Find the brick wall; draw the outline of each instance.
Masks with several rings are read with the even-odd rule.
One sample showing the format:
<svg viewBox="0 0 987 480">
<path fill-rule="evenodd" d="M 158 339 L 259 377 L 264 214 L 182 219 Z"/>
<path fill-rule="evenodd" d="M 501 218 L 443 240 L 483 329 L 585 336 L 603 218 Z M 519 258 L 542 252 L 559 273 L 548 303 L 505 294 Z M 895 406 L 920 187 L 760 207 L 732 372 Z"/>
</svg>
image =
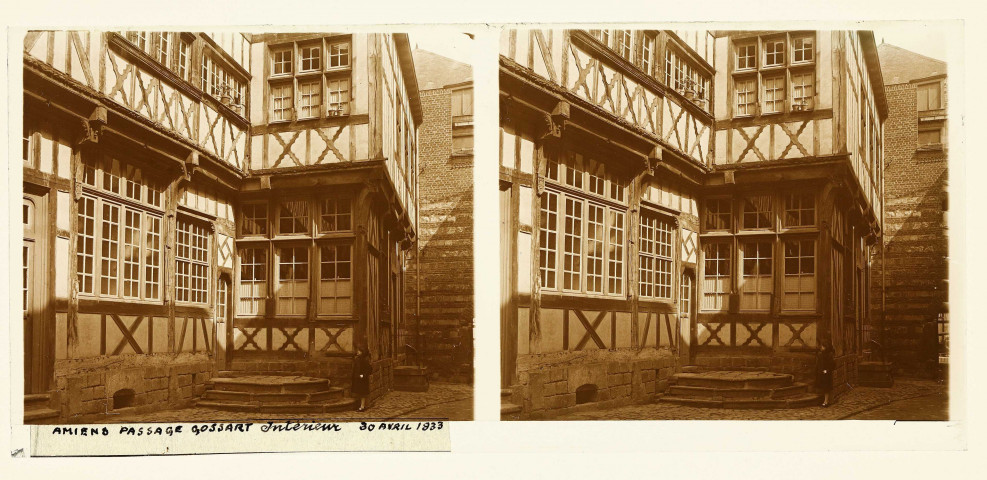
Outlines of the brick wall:
<svg viewBox="0 0 987 480">
<path fill-rule="evenodd" d="M 947 151 L 917 151 L 918 120 L 915 85 L 899 84 L 885 87 L 889 108 L 889 116 L 885 126 L 885 166 L 886 212 L 885 217 L 886 267 L 882 263 L 880 249 L 876 249 L 873 274 L 873 327 L 878 329 L 881 316 L 882 296 L 882 269 L 886 275 L 886 319 L 885 348 L 900 374 L 928 373 L 935 356 L 933 348 L 936 316 L 942 311 L 947 295 L 944 281 L 947 277 L 947 242 L 943 212 L 945 199 L 944 187 L 947 180 Z M 944 86 L 942 98 L 947 98 Z"/>
<path fill-rule="evenodd" d="M 420 260 L 411 252 L 408 270 L 407 302 L 411 328 L 406 337 L 411 345 L 422 345 L 424 361 L 434 378 L 468 381 L 472 371 L 473 271 L 473 186 L 472 156 L 452 156 L 452 131 L 450 90 L 434 89 L 420 92 L 424 118 L 419 130 L 419 236 Z M 414 338 L 414 315 L 418 299 L 420 303 L 420 338 Z M 421 269 L 420 298 L 416 278 L 419 260 Z"/>
</svg>

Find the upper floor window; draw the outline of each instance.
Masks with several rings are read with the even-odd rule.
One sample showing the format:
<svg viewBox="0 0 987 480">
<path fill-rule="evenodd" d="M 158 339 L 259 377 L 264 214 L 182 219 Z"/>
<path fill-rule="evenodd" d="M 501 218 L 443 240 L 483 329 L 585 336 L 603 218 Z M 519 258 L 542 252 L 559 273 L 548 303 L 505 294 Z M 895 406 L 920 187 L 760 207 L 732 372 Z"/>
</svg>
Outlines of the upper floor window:
<svg viewBox="0 0 987 480">
<path fill-rule="evenodd" d="M 276 50 L 272 51 L 273 63 L 273 70 L 272 75 L 287 75 L 292 73 L 292 51 L 288 48 L 285 48 Z"/>
<path fill-rule="evenodd" d="M 270 47 L 269 58 L 271 67 L 268 86 L 271 97 L 269 116 L 271 122 L 302 120 L 345 115 L 349 114 L 352 94 L 350 82 L 350 41 L 348 37 L 344 40 L 326 38 Z"/>
<path fill-rule="evenodd" d="M 794 110 L 808 110 L 813 108 L 814 88 L 814 74 L 811 72 L 805 72 L 803 73 L 794 73 L 791 75 L 792 87 L 792 101 Z"/>
<path fill-rule="evenodd" d="M 917 102 L 917 110 L 920 111 L 936 110 L 942 108 L 941 101 L 941 83 L 935 82 L 916 86 Z"/>
<path fill-rule="evenodd" d="M 631 60 L 631 54 L 632 32 L 629 30 L 615 30 L 615 42 L 614 49 L 619 55 L 627 60 Z"/>
<path fill-rule="evenodd" d="M 786 79 L 782 76 L 777 76 L 763 79 L 763 108 L 762 112 L 766 114 L 775 113 L 779 113 L 784 111 L 785 90 L 784 84 Z"/>
<path fill-rule="evenodd" d="M 792 55 L 792 59 L 793 63 L 809 62 L 814 60 L 814 38 L 810 36 L 798 37 L 793 38 Z"/>
<path fill-rule="evenodd" d="M 667 299 L 671 298 L 673 260 L 672 256 L 673 248 L 673 223 L 667 218 L 642 209 L 640 220 L 639 272 L 640 296 Z"/>
<path fill-rule="evenodd" d="M 193 37 L 190 33 L 170 32 L 127 31 L 122 33 L 126 39 L 143 52 L 166 68 L 174 72 L 182 79 L 188 81 L 190 68 L 191 46 Z"/>
<path fill-rule="evenodd" d="M 655 37 L 648 34 L 644 34 L 639 49 L 641 69 L 648 74 L 652 74 L 652 70 L 655 41 Z"/>
<path fill-rule="evenodd" d="M 736 91 L 736 98 L 737 106 L 736 115 L 741 116 L 751 116 L 755 114 L 756 100 L 756 79 L 747 79 L 745 80 L 738 80 L 735 85 Z"/>
<path fill-rule="evenodd" d="M 787 227 L 810 226 L 815 224 L 815 199 L 813 193 L 795 193 L 785 196 L 785 208 L 784 225 Z"/>
<path fill-rule="evenodd" d="M 219 100 L 227 106 L 243 106 L 245 97 L 245 83 L 229 71 L 229 69 L 213 58 L 211 54 L 204 54 L 202 58 L 201 85 L 204 92 Z"/>
<path fill-rule="evenodd" d="M 451 114 L 454 122 L 461 117 L 473 117 L 473 89 L 460 89 L 451 92 Z"/>
<path fill-rule="evenodd" d="M 177 222 L 176 249 L 175 259 L 176 267 L 176 300 L 180 302 L 198 303 L 203 304 L 208 302 L 209 242 L 209 234 L 206 227 L 199 222 L 180 217 Z"/>
<path fill-rule="evenodd" d="M 768 195 L 752 196 L 744 198 L 742 206 L 742 228 L 747 229 L 759 229 L 772 228 L 773 224 L 773 210 L 772 205 L 773 201 L 773 197 Z"/>
<path fill-rule="evenodd" d="M 923 129 L 918 130 L 918 146 L 921 147 L 933 145 L 940 145 L 943 143 L 942 138 L 942 129 L 938 127 L 935 128 Z"/>
<path fill-rule="evenodd" d="M 739 45 L 737 48 L 737 70 L 743 70 L 756 68 L 756 44 L 751 43 L 749 44 Z"/>
<path fill-rule="evenodd" d="M 322 48 L 321 43 L 317 45 L 312 45 L 302 46 L 300 49 L 300 71 L 302 72 L 315 71 L 321 69 L 321 60 Z"/>
<path fill-rule="evenodd" d="M 764 43 L 765 60 L 764 61 L 765 66 L 779 66 L 784 64 L 785 58 L 785 42 L 781 40 L 771 40 Z"/>
<path fill-rule="evenodd" d="M 729 230 L 731 225 L 731 199 L 707 199 L 705 202 L 704 221 L 703 226 L 706 231 L 721 230 Z"/>
</svg>

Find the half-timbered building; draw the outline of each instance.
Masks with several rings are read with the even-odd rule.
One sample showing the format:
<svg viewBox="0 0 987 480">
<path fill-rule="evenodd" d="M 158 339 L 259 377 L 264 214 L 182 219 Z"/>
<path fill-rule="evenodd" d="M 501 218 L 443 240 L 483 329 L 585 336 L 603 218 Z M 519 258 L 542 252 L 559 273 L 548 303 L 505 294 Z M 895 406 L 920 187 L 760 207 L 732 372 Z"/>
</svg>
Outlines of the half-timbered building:
<svg viewBox="0 0 987 480">
<path fill-rule="evenodd" d="M 515 417 L 535 417 L 592 404 L 602 406 L 647 401 L 667 389 L 678 371 L 763 369 L 807 379 L 820 338 L 833 339 L 841 366 L 837 382 L 852 381 L 867 290 L 869 250 L 880 230 L 880 138 L 886 107 L 873 37 L 867 32 L 741 32 L 626 30 L 518 30 L 503 34 L 500 61 L 501 134 L 502 384 Z"/>
<path fill-rule="evenodd" d="M 355 349 L 366 347 L 374 363 L 373 397 L 387 391 L 397 353 L 395 335 L 402 318 L 404 253 L 416 236 L 416 129 L 422 116 L 410 47 L 406 34 L 245 34 L 230 32 L 142 32 L 33 31 L 24 41 L 24 315 L 26 420 L 84 420 L 100 415 L 189 405 L 206 391 L 208 381 L 221 373 L 298 373 L 327 379 L 345 389 Z"/>
</svg>

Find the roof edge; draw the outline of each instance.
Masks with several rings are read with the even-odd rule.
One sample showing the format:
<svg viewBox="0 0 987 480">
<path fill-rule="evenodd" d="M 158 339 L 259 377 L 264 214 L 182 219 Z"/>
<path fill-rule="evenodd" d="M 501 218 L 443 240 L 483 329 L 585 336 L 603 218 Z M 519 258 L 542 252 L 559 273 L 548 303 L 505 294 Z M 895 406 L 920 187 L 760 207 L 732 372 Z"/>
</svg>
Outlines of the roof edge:
<svg viewBox="0 0 987 480">
<path fill-rule="evenodd" d="M 399 60 L 402 70 L 402 74 L 409 99 L 409 106 L 411 107 L 412 115 L 417 125 L 421 124 L 423 117 L 423 113 L 419 93 L 419 89 L 410 42 L 407 33 L 394 33 L 394 39 Z"/>
<path fill-rule="evenodd" d="M 883 73 L 881 67 L 875 39 L 873 31 L 867 30 L 861 30 L 859 34 L 869 77 L 877 105 L 879 114 L 882 120 L 886 119 L 888 115 L 888 107 L 884 89 Z"/>
</svg>

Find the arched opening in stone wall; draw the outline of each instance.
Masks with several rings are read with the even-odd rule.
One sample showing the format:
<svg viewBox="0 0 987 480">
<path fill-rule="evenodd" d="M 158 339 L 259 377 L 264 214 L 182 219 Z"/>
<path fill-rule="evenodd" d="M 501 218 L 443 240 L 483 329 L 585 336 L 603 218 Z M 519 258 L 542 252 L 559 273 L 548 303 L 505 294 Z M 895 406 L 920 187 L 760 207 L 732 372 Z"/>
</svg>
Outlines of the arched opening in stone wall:
<svg viewBox="0 0 987 480">
<path fill-rule="evenodd" d="M 593 384 L 584 384 L 576 389 L 576 405 L 590 403 L 597 401 L 598 391 L 597 385 Z"/>
<path fill-rule="evenodd" d="M 122 408 L 132 407 L 134 405 L 135 397 L 135 391 L 132 389 L 123 389 L 116 391 L 113 395 L 113 408 L 114 410 Z"/>
</svg>

